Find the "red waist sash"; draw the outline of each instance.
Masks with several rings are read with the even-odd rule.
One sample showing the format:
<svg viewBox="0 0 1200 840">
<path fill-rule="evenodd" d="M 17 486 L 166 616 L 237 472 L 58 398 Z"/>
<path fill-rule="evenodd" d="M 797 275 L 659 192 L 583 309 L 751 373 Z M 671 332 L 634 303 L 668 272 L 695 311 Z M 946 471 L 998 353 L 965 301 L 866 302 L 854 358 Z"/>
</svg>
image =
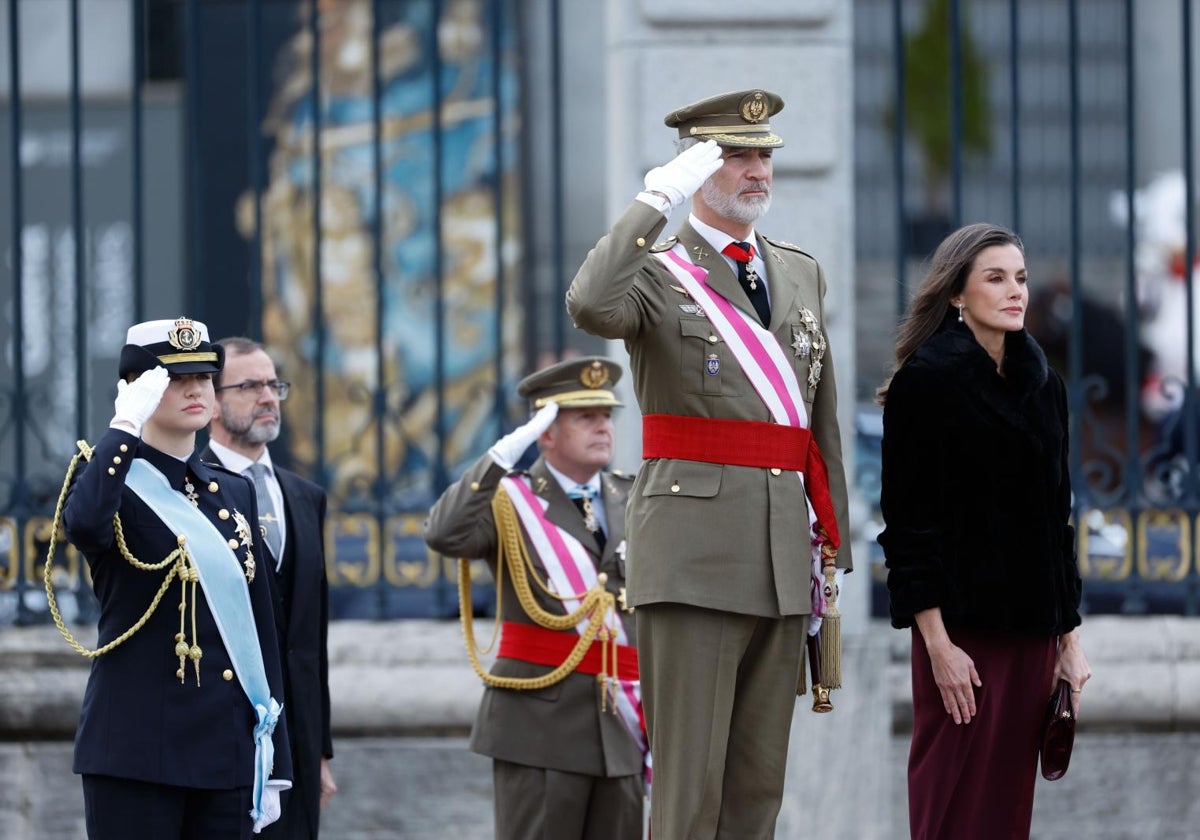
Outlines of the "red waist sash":
<svg viewBox="0 0 1200 840">
<path fill-rule="evenodd" d="M 532 625 L 503 621 L 498 657 L 518 660 L 534 664 L 556 667 L 562 664 L 571 654 L 579 640 L 578 634 L 550 630 Z M 613 645 L 616 649 L 616 676 L 622 680 L 635 681 L 639 679 L 638 657 L 636 647 L 625 645 Z M 575 672 L 594 675 L 602 672 L 602 650 L 606 643 L 593 641 Z"/>
<path fill-rule="evenodd" d="M 764 422 L 709 418 L 679 415 L 652 414 L 643 416 L 643 459 L 662 458 L 741 466 L 795 470 L 804 474 L 806 490 L 819 526 L 835 550 L 840 541 L 829 488 L 828 473 L 821 453 L 809 429 Z"/>
</svg>

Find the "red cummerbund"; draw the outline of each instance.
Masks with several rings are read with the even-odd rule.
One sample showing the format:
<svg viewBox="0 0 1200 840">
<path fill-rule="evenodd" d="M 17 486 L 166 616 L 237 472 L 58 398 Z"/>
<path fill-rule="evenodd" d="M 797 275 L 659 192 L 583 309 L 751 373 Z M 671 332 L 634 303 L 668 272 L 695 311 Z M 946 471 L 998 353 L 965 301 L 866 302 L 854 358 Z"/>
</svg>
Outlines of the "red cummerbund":
<svg viewBox="0 0 1200 840">
<path fill-rule="evenodd" d="M 503 621 L 498 657 L 513 659 L 544 666 L 559 667 L 569 656 L 580 639 L 575 631 L 565 632 L 555 631 L 532 625 Z M 620 679 L 635 681 L 639 679 L 637 647 L 616 644 L 617 675 Z M 575 672 L 595 675 L 601 673 L 602 668 L 604 644 L 594 640 Z M 611 662 L 608 669 L 611 676 Z"/>
<path fill-rule="evenodd" d="M 663 458 L 742 466 L 785 469 L 804 472 L 809 454 L 810 430 L 772 423 L 676 415 L 652 414 L 643 417 L 643 459 Z"/>
</svg>

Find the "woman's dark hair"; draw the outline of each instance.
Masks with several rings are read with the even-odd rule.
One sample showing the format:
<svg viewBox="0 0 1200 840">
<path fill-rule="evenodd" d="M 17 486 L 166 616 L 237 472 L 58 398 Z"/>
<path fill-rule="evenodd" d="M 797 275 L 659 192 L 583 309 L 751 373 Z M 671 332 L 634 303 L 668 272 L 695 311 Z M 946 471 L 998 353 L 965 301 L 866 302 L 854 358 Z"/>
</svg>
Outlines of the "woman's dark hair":
<svg viewBox="0 0 1200 840">
<path fill-rule="evenodd" d="M 931 260 L 926 277 L 910 302 L 909 309 L 898 330 L 893 363 L 887 379 L 876 393 L 876 400 L 881 405 L 885 404 L 887 392 L 892 378 L 920 345 L 939 330 L 952 306 L 951 299 L 962 292 L 976 257 L 987 248 L 1000 245 L 1015 245 L 1024 255 L 1024 246 L 1017 234 L 1006 228 L 988 223 L 977 223 L 960 228 L 950 234 L 940 243 Z"/>
</svg>

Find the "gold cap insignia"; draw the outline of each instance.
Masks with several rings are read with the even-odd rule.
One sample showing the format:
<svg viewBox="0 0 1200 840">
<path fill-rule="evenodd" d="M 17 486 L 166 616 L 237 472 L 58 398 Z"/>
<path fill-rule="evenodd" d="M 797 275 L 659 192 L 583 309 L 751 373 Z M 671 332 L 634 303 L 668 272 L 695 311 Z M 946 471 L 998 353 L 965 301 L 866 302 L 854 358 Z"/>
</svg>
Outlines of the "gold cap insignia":
<svg viewBox="0 0 1200 840">
<path fill-rule="evenodd" d="M 758 123 L 769 116 L 768 108 L 763 91 L 754 91 L 742 100 L 740 108 L 743 119 L 750 123 Z"/>
<path fill-rule="evenodd" d="M 174 323 L 174 328 L 168 331 L 168 341 L 171 346 L 181 351 L 191 351 L 199 348 L 202 341 L 201 335 L 190 318 L 180 317 Z"/>
<path fill-rule="evenodd" d="M 591 365 L 582 370 L 580 376 L 580 380 L 584 386 L 590 389 L 599 389 L 609 382 L 610 376 L 607 366 L 598 361 L 593 361 Z"/>
</svg>

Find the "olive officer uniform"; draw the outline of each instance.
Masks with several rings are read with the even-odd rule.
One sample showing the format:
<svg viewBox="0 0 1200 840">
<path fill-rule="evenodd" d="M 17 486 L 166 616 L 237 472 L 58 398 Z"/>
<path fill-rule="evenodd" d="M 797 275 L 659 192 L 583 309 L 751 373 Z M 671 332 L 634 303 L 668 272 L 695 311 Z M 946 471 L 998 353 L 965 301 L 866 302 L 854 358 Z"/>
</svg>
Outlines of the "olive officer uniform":
<svg viewBox="0 0 1200 840">
<path fill-rule="evenodd" d="M 263 787 L 287 788 L 291 774 L 286 728 L 274 699 L 284 697 L 268 575 L 257 573 L 259 550 L 248 523 L 258 521 L 254 489 L 246 478 L 202 462 L 196 452 L 183 460 L 155 449 L 133 434 L 110 427 L 92 450 L 81 444 L 87 463 L 79 462 L 62 515 L 66 536 L 87 558 L 100 610 L 98 641 L 102 652 L 94 657 L 76 735 L 74 772 L 83 774 L 89 838 L 239 838 L 251 836 Z M 220 345 L 209 344 L 204 325 L 184 319 L 135 325 L 121 356 L 121 377 L 165 366 L 172 376 L 219 371 L 223 355 Z"/>
<path fill-rule="evenodd" d="M 771 462 L 772 446 L 764 459 L 741 451 L 779 422 L 735 354 L 734 342 L 716 326 L 719 307 L 734 308 L 767 329 L 766 346 L 793 372 L 807 425 L 828 469 L 828 500 L 844 534 L 848 504 L 837 421 L 836 390 L 823 310 L 826 281 L 818 261 L 794 245 L 760 235 L 751 238 L 755 261 L 739 271 L 754 278 L 744 285 L 723 253 L 733 238 L 691 216 L 673 236 L 655 245 L 671 208 L 642 193 L 589 254 L 569 288 L 566 305 L 577 325 L 592 334 L 625 341 L 644 422 L 644 452 L 654 448 L 667 454 L 648 458 L 640 468 L 627 513 L 629 598 L 639 614 L 639 650 L 656 778 L 652 817 L 653 833 L 665 837 L 770 836 L 781 797 L 789 728 L 802 666 L 806 617 L 811 612 L 812 546 L 806 491 L 793 465 Z M 780 97 L 760 90 L 720 95 L 672 112 L 665 121 L 682 136 L 716 140 L 721 148 L 778 148 L 783 142 L 766 120 L 784 106 Z M 713 295 L 708 305 L 696 297 L 662 258 L 675 255 L 680 272 L 699 274 Z M 689 443 L 713 453 L 670 457 L 672 430 L 684 431 Z M 770 315 L 764 322 L 749 290 L 767 285 Z M 848 545 L 843 545 L 835 564 L 851 568 Z"/>
<path fill-rule="evenodd" d="M 509 471 L 488 454 L 480 458 L 435 504 L 425 525 L 425 539 L 432 548 L 450 557 L 486 558 L 500 586 L 497 593 L 497 620 L 502 623 L 502 638 L 472 733 L 471 750 L 495 759 L 496 837 L 501 838 L 642 838 L 644 743 L 639 710 L 629 705 L 637 675 L 634 614 L 621 609 L 625 580 L 625 544 L 624 511 L 632 479 L 619 473 L 599 471 L 592 478 L 596 502 L 573 501 L 546 457 L 539 457 L 526 473 Z M 553 400 L 562 409 L 620 406 L 612 390 L 622 370 L 608 359 L 589 358 L 560 363 L 524 379 L 518 389 L 539 410 Z M 580 644 L 582 629 L 566 621 L 560 629 L 546 629 L 547 616 L 560 619 L 570 608 L 543 588 L 562 580 L 564 574 L 593 578 L 593 594 L 606 593 L 597 612 L 610 632 L 619 626 L 623 643 L 618 651 L 600 640 L 585 646 L 588 655 L 561 678 L 548 678 Z M 527 502 L 526 515 L 540 509 L 545 520 L 498 521 L 493 502 L 499 491 L 514 495 L 513 506 Z M 516 536 L 533 567 L 514 587 L 513 564 L 504 559 L 505 536 Z M 581 547 L 575 558 L 578 568 L 541 546 L 560 537 Z M 583 592 L 585 585 L 576 580 L 556 587 L 558 595 Z M 530 601 L 518 594 L 527 585 Z M 601 683 L 598 670 L 611 677 Z"/>
</svg>

